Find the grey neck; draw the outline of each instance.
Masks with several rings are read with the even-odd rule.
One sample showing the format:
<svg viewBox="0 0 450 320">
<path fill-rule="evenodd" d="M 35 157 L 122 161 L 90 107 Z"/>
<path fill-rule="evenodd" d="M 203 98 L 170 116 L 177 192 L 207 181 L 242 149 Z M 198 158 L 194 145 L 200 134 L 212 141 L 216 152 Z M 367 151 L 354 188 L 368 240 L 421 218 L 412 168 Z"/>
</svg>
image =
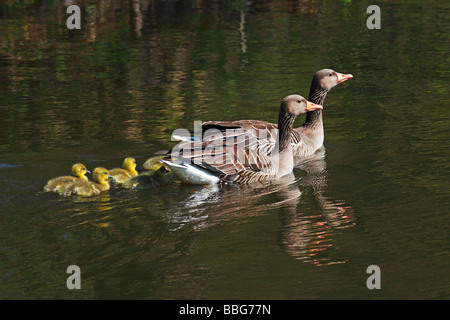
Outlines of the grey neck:
<svg viewBox="0 0 450 320">
<path fill-rule="evenodd" d="M 322 115 L 322 109 L 318 109 L 307 113 L 305 121 L 302 127 L 312 130 L 318 128 L 323 128 Z M 311 85 L 310 91 L 308 99 L 311 103 L 323 105 L 326 96 L 329 91 L 322 89 L 314 80 Z"/>
<path fill-rule="evenodd" d="M 282 113 L 281 112 L 279 116 L 278 127 L 278 131 L 279 129 L 277 143 L 274 150 L 278 150 L 279 153 L 283 152 L 283 151 L 287 150 L 290 145 L 291 139 L 291 133 L 293 128 L 294 122 L 296 117 L 295 117 L 291 115 L 286 112 Z"/>
</svg>

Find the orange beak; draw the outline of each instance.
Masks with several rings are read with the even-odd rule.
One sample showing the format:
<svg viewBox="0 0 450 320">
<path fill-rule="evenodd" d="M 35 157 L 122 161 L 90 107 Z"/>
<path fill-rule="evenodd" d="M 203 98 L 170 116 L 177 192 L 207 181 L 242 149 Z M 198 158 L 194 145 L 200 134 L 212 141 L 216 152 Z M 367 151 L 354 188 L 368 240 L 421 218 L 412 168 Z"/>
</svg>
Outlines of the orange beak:
<svg viewBox="0 0 450 320">
<path fill-rule="evenodd" d="M 306 102 L 307 105 L 306 110 L 307 112 L 319 109 L 323 109 L 322 105 L 311 103 L 313 102 L 307 101 Z"/>
<path fill-rule="evenodd" d="M 338 77 L 338 84 L 339 84 L 348 80 L 349 79 L 353 78 L 353 75 L 351 74 L 344 74 L 336 72 L 336 73 Z"/>
</svg>

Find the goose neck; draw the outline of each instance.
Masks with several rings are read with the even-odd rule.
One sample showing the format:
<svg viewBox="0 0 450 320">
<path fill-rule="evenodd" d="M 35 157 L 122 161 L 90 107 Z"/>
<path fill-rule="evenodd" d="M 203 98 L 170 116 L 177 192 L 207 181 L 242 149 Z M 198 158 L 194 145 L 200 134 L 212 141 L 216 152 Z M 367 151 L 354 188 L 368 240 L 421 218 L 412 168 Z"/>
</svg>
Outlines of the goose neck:
<svg viewBox="0 0 450 320">
<path fill-rule="evenodd" d="M 305 128 L 310 129 L 323 128 L 322 117 L 322 109 L 318 109 L 307 113 L 305 121 L 303 125 L 301 125 Z M 323 89 L 319 86 L 313 86 L 312 84 L 308 100 L 316 104 L 323 105 L 328 91 Z"/>
<path fill-rule="evenodd" d="M 295 117 L 292 116 L 287 113 L 280 113 L 278 124 L 278 134 L 277 145 L 275 146 L 275 150 L 278 150 L 279 153 L 283 152 L 283 151 L 287 150 L 290 145 L 291 137 L 291 132 L 293 128 Z"/>
</svg>

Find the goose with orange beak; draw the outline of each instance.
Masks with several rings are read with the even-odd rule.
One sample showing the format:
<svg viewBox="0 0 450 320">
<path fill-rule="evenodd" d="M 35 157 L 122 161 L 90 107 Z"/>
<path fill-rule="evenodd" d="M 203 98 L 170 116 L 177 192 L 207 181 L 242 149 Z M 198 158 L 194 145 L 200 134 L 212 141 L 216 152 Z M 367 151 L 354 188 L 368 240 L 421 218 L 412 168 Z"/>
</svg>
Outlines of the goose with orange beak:
<svg viewBox="0 0 450 320">
<path fill-rule="evenodd" d="M 278 129 L 278 125 L 274 123 L 257 120 L 238 120 L 236 121 L 210 121 L 202 123 L 202 141 L 213 140 L 214 136 L 212 135 L 208 137 L 208 131 L 212 129 L 224 132 L 230 128 L 243 130 L 250 138 L 249 140 L 255 139 L 259 142 L 257 148 L 260 153 L 270 154 L 275 146 L 277 137 L 275 133 Z M 322 115 L 322 108 L 317 108 L 307 112 L 305 121 L 302 126 L 292 129 L 291 142 L 293 149 L 294 159 L 298 162 L 305 158 L 310 156 L 323 146 L 324 138 L 324 131 Z M 346 74 L 337 72 L 331 69 L 322 69 L 314 74 L 311 84 L 308 99 L 312 103 L 323 106 L 328 92 L 336 86 L 352 78 L 353 74 Z M 185 141 L 183 138 L 178 140 Z"/>
<path fill-rule="evenodd" d="M 170 168 L 174 175 L 183 182 L 193 184 L 214 184 L 223 183 L 252 184 L 267 183 L 278 179 L 292 172 L 294 167 L 293 150 L 291 146 L 291 136 L 295 119 L 299 114 L 312 112 L 323 109 L 321 105 L 308 101 L 300 95 L 293 94 L 286 97 L 282 100 L 279 111 L 277 137 L 275 145 L 270 154 L 266 154 L 254 148 L 244 139 L 229 140 L 223 136 L 215 140 L 203 141 L 187 141 L 178 145 L 172 151 L 171 155 L 160 161 Z M 235 137 L 246 132 L 235 131 L 230 129 L 223 134 L 231 134 Z"/>
</svg>

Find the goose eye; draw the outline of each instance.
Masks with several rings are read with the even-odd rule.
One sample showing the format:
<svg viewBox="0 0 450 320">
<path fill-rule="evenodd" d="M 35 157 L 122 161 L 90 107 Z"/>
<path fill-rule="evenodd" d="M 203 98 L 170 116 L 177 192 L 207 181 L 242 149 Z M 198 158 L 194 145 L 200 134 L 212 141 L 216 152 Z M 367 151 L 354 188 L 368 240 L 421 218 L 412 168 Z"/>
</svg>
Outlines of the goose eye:
<svg viewBox="0 0 450 320">
<path fill-rule="evenodd" d="M 303 101 L 299 100 L 296 102 L 300 103 Z"/>
<path fill-rule="evenodd" d="M 334 75 L 331 73 L 329 73 L 330 78 L 332 76 Z"/>
</svg>

